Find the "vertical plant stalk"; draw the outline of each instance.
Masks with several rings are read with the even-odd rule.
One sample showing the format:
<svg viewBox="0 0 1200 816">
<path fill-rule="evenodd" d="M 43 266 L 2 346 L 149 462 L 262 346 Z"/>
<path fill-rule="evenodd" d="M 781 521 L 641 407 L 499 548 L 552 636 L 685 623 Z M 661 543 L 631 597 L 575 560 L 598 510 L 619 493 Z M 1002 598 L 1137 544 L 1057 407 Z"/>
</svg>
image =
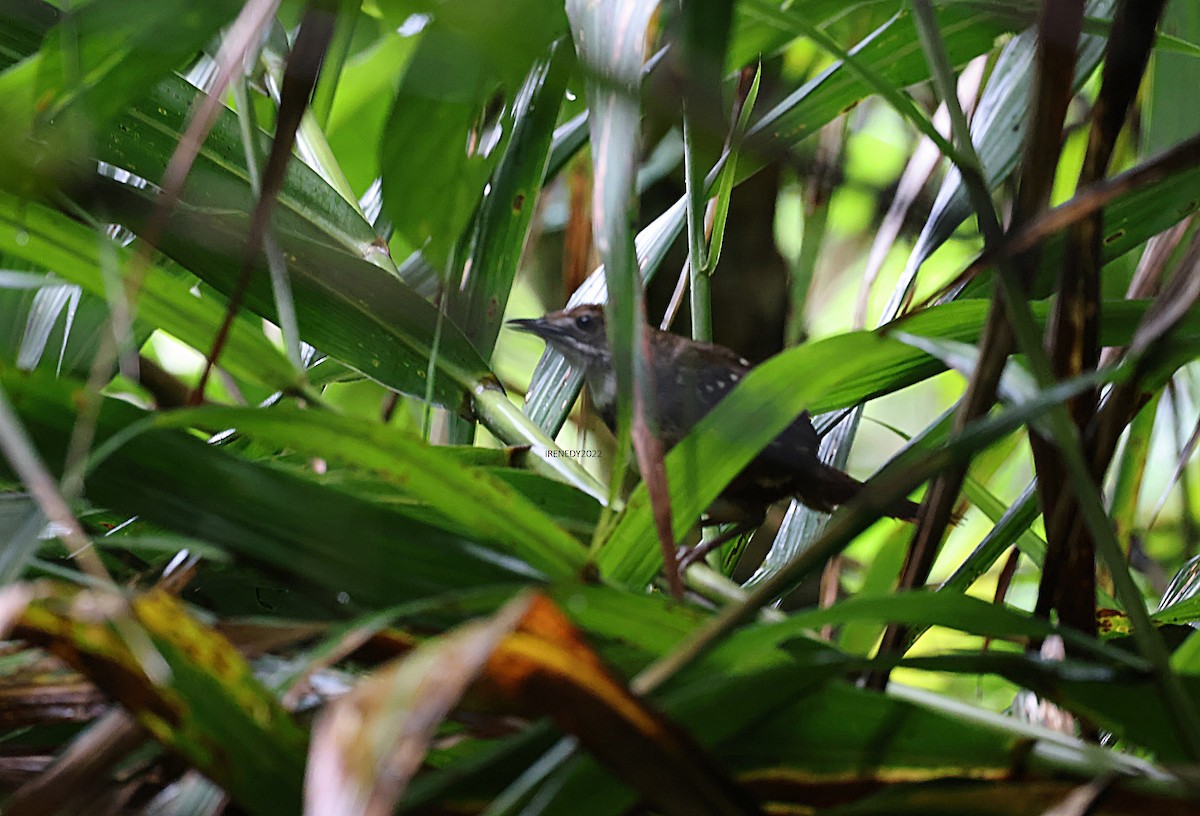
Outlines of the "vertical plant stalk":
<svg viewBox="0 0 1200 816">
<path fill-rule="evenodd" d="M 1046 516 L 1048 551 L 1041 577 L 1036 611 L 1045 617 L 1056 608 L 1061 620 L 1076 629 L 1095 633 L 1095 545 L 1079 516 L 1075 491 L 1065 489 L 1060 456 L 1047 441 L 1032 440 L 1044 507 L 1053 511 Z M 1046 331 L 1046 344 L 1055 377 L 1068 378 L 1096 368 L 1099 359 L 1100 277 L 1102 262 L 1103 211 L 1098 211 L 1070 227 L 1058 284 L 1058 295 Z M 1079 188 L 1098 181 L 1106 175 L 1115 146 L 1144 74 L 1165 0 L 1120 0 L 1113 22 L 1085 159 L 1079 178 Z M 1095 449 L 1096 436 L 1085 432 L 1096 414 L 1098 393 L 1082 394 L 1069 404 L 1071 418 L 1089 444 L 1093 481 L 1098 486 L 1112 458 Z"/>
<path fill-rule="evenodd" d="M 1030 139 L 1022 174 L 1014 227 L 1045 207 L 1048 201 L 1059 153 L 1063 120 L 1071 97 L 1075 55 L 1082 23 L 1083 0 L 1044 0 L 1038 22 L 1038 74 Z M 947 59 L 929 0 L 912 0 L 917 27 L 939 93 L 948 110 L 957 153 L 971 158 L 959 168 L 987 247 L 999 246 L 1003 234 L 972 143 L 967 120 L 958 101 L 954 78 Z M 955 419 L 955 431 L 960 431 L 994 404 L 998 382 L 1013 345 L 1013 333 L 1006 315 L 1004 270 L 997 277 L 991 307 L 980 343 L 980 356 Z M 938 475 L 927 494 L 899 584 L 900 591 L 922 586 L 928 577 L 966 474 L 965 463 Z M 878 651 L 880 656 L 903 649 L 909 638 L 905 626 L 888 626 Z M 887 683 L 887 671 L 873 675 L 869 685 L 882 689 Z M 1025 278 L 1036 263 L 1024 264 L 1013 264 Z"/>
<path fill-rule="evenodd" d="M 712 320 L 710 284 L 707 269 L 708 258 L 705 223 L 706 205 L 706 191 L 700 172 L 694 133 L 695 125 L 685 102 L 683 124 L 685 179 L 687 191 L 687 227 L 688 249 L 687 268 L 692 339 L 707 342 L 712 342 Z"/>
<path fill-rule="evenodd" d="M 685 179 L 687 189 L 690 307 L 693 339 L 708 342 L 712 341 L 712 319 L 709 282 L 710 260 L 704 225 L 708 193 L 701 168 L 702 157 L 711 155 L 719 144 L 719 133 L 723 126 L 721 88 L 733 9 L 733 0 L 716 0 L 708 3 L 679 2 L 680 33 L 682 62 L 679 79 L 682 85 L 682 108 Z M 733 119 L 736 130 L 737 112 Z"/>
</svg>

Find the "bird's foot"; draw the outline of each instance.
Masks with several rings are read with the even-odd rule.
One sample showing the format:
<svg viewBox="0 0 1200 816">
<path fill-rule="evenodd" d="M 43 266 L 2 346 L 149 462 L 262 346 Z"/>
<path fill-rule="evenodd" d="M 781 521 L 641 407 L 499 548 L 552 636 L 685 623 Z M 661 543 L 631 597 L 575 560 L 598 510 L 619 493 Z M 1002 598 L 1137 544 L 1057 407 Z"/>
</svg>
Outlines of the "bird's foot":
<svg viewBox="0 0 1200 816">
<path fill-rule="evenodd" d="M 676 559 L 681 577 L 691 565 L 703 559 L 710 553 L 718 549 L 725 544 L 739 537 L 756 529 L 762 521 L 758 520 L 744 521 L 736 524 L 714 538 L 705 540 L 692 547 L 680 547 Z"/>
</svg>

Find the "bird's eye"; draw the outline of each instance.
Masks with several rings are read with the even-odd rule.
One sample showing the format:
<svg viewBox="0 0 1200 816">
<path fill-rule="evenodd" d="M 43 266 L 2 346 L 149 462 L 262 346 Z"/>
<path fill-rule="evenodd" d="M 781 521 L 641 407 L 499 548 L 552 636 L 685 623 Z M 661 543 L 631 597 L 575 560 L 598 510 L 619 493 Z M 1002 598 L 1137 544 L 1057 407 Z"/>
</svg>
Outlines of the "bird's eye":
<svg viewBox="0 0 1200 816">
<path fill-rule="evenodd" d="M 588 314 L 584 314 L 575 319 L 575 324 L 578 329 L 585 330 L 589 329 L 593 325 L 594 319 L 592 315 Z"/>
</svg>

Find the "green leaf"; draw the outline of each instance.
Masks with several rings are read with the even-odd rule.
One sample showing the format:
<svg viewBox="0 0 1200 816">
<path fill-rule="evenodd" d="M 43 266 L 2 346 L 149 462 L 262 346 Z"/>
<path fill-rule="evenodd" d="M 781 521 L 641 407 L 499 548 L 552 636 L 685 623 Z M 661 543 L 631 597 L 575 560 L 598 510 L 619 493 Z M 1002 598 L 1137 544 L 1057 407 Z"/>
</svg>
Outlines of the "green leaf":
<svg viewBox="0 0 1200 816">
<path fill-rule="evenodd" d="M 760 140 L 791 145 L 813 134 L 825 124 L 851 108 L 875 90 L 860 72 L 863 68 L 888 81 L 897 89 L 928 80 L 929 70 L 908 10 L 902 10 L 849 51 L 860 68 L 858 72 L 839 61 L 787 97 L 764 115 L 748 132 L 743 177 L 761 168 L 761 161 L 749 160 L 755 143 Z M 961 64 L 991 49 L 997 36 L 1009 30 L 1009 25 L 993 16 L 970 8 L 968 3 L 937 7 L 937 19 L 953 64 Z"/>
<path fill-rule="evenodd" d="M 414 247 L 421 247 L 435 267 L 441 267 L 478 204 L 486 181 L 501 154 L 494 140 L 504 143 L 512 136 L 489 121 L 489 102 L 498 91 L 512 92 L 537 56 L 566 29 L 561 7 L 547 0 L 528 0 L 492 5 L 447 0 L 440 3 L 409 62 L 384 133 L 381 151 L 384 205 L 398 232 Z"/>
<path fill-rule="evenodd" d="M 110 295 L 103 273 L 104 253 L 112 253 L 118 268 L 129 269 L 134 253 L 131 249 L 113 245 L 108 238 L 57 212 L 37 204 L 20 200 L 0 191 L 0 251 L 21 258 L 53 272 L 62 279 L 80 286 L 95 297 L 104 298 Z M 197 348 L 204 348 L 210 343 L 223 319 L 224 306 L 211 298 L 197 298 L 190 291 L 194 281 L 168 271 L 159 264 L 147 266 L 139 296 L 137 314 L 140 321 L 164 330 Z M 236 378 L 263 384 L 274 391 L 296 387 L 301 380 L 284 356 L 249 319 L 235 321 L 222 361 L 223 366 Z"/>
<path fill-rule="evenodd" d="M 1162 17 L 1156 53 L 1152 65 L 1152 72 L 1146 96 L 1145 153 L 1157 153 L 1170 147 L 1200 130 L 1200 115 L 1190 102 L 1188 89 L 1200 80 L 1200 51 L 1195 44 L 1200 41 L 1200 9 L 1195 4 L 1179 3 L 1168 3 Z M 1179 35 L 1180 53 L 1164 53 L 1164 47 L 1171 46 L 1177 39 L 1171 35 Z"/>
<path fill-rule="evenodd" d="M 216 0 L 199 4 L 181 0 L 168 0 L 152 3 L 131 3 L 124 0 L 95 0 L 64 13 L 42 47 L 37 95 L 41 115 L 51 122 L 58 121 L 74 108 L 75 114 L 69 121 L 77 127 L 83 120 L 92 126 L 102 125 L 135 100 L 145 94 L 152 82 L 172 70 L 183 68 L 219 28 L 231 21 L 243 4 L 235 0 Z"/>
<path fill-rule="evenodd" d="M 465 587 L 519 582 L 537 576 L 528 566 L 476 542 L 416 520 L 394 508 L 389 509 L 262 464 L 251 463 L 180 430 L 154 429 L 130 435 L 87 474 L 85 495 L 91 503 L 141 517 L 166 529 L 216 544 L 239 559 L 290 579 L 289 583 L 321 588 L 321 602 L 327 611 L 341 603 L 370 608 Z M 75 393 L 79 385 L 1 370 L 0 380 L 47 463 L 61 463 L 76 420 Z M 97 446 L 147 417 L 144 412 L 117 400 L 103 399 L 96 430 Z"/>
<path fill-rule="evenodd" d="M 437 511 L 463 533 L 477 540 L 495 542 L 509 553 L 553 577 L 567 577 L 578 573 L 584 565 L 585 551 L 580 544 L 511 487 L 480 469 L 464 465 L 439 448 L 406 436 L 385 425 L 315 411 L 279 406 L 270 410 L 210 408 L 191 409 L 155 414 L 150 422 L 154 428 L 202 427 L 212 429 L 231 428 L 279 448 L 286 448 L 347 463 L 394 484 Z"/>
<path fill-rule="evenodd" d="M 1036 31 L 1031 29 L 1021 33 L 1006 44 L 996 62 L 972 119 L 972 141 L 981 163 L 985 179 L 993 187 L 1008 177 L 1017 165 L 1025 140 L 1035 64 Z M 951 167 L 942 183 L 931 213 L 924 225 L 909 258 L 906 273 L 915 271 L 973 212 L 958 169 Z M 1074 88 L 1080 88 L 1103 58 L 1106 39 L 1085 34 L 1076 61 Z M 1116 0 L 1091 0 L 1087 7 L 1089 15 L 1104 17 L 1111 15 Z"/>
<path fill-rule="evenodd" d="M 0 69 L 5 69 L 38 50 L 45 38 L 60 18 L 61 12 L 54 6 L 41 0 L 6 0 L 3 7 L 5 23 L 0 29 Z"/>
<path fill-rule="evenodd" d="M 326 183 L 316 171 L 296 159 L 289 163 L 275 206 L 276 236 L 286 252 L 294 250 L 292 235 L 364 258 L 395 272 L 378 235 L 352 204 Z M 203 95 L 181 77 L 170 76 L 151 88 L 148 97 L 122 112 L 95 145 L 95 157 L 158 184 L 186 129 L 191 109 Z M 182 201 L 203 201 L 210 197 L 236 202 L 239 208 L 246 209 L 254 199 L 238 118 L 230 109 L 222 108 L 196 159 L 182 194 Z M 257 155 L 264 156 L 269 152 L 270 134 L 258 131 Z"/>
<path fill-rule="evenodd" d="M 555 126 L 574 59 L 569 43 L 564 40 L 555 44 L 550 55 L 538 61 L 527 78 L 511 110 L 504 118 L 505 125 L 513 130 L 511 139 L 491 181 L 489 191 L 479 207 L 461 286 L 451 288 L 447 294 L 449 316 L 464 330 L 481 354 L 488 356 L 494 346 L 537 205 Z"/>
<path fill-rule="evenodd" d="M 828 29 L 838 24 L 840 30 L 850 27 L 860 31 L 865 24 L 875 29 L 881 17 L 885 19 L 895 13 L 901 4 L 895 0 L 869 0 L 851 5 L 841 0 L 808 0 L 803 3 L 780 4 L 769 0 L 738 0 L 734 5 L 734 16 L 726 67 L 731 72 L 762 58 L 772 56 L 785 46 L 804 35 L 803 27 L 813 23 Z M 798 16 L 802 20 L 799 26 L 796 21 Z"/>
<path fill-rule="evenodd" d="M 375 265 L 278 225 L 279 243 L 286 256 L 301 338 L 373 379 L 400 392 L 422 397 L 427 393 L 427 364 L 437 346 L 436 370 L 430 398 L 437 404 L 459 408 L 475 384 L 490 377 L 487 367 L 460 331 L 451 324 L 442 324 L 439 335 L 437 310 L 400 280 Z M 249 222 L 249 201 L 236 191 L 230 198 L 214 187 L 201 203 L 189 198 L 176 205 L 159 248 L 220 292 L 230 296 L 238 284 Z M 136 231 L 143 228 L 158 200 L 152 192 L 101 182 L 98 190 L 108 208 Z M 245 300 L 247 309 L 275 321 L 275 303 L 263 257 L 256 260 Z M 198 346 L 207 349 L 211 340 Z"/>
<path fill-rule="evenodd" d="M 370 47 L 352 58 L 341 72 L 325 132 L 341 167 L 355 190 L 366 191 L 380 175 L 378 148 L 391 105 L 408 61 L 419 39 L 413 36 L 402 36 L 393 30 L 386 33 Z"/>
</svg>

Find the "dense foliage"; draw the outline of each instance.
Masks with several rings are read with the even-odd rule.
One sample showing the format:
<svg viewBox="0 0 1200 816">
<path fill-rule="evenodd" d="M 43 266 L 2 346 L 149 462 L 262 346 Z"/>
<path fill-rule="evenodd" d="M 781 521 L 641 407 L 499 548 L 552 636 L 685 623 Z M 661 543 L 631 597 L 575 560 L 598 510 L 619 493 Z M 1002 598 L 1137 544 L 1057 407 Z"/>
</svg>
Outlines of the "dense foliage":
<svg viewBox="0 0 1200 816">
<path fill-rule="evenodd" d="M 934 0 L 657 2 L 406 0 L 207 0 L 0 0 L 0 619 L 0 785 L 5 813 L 489 814 L 976 813 L 1193 813 L 1200 752 L 1200 641 L 1197 637 L 1194 362 L 1200 355 L 1200 110 L 1189 95 L 1200 78 L 1200 9 L 1185 0 Z M 868 481 L 863 494 L 830 517 L 795 504 L 686 569 L 677 599 L 663 568 L 676 546 L 696 544 L 703 512 L 748 461 L 805 409 L 816 415 L 825 457 Z M 764 360 L 680 445 L 660 459 L 641 415 L 641 328 L 681 314 L 675 329 Z M 581 374 L 536 342 L 501 331 L 505 317 L 605 301 L 621 392 L 618 433 L 610 434 L 580 400 Z M 907 494 L 924 499 L 919 524 L 887 520 L 879 510 Z"/>
</svg>

